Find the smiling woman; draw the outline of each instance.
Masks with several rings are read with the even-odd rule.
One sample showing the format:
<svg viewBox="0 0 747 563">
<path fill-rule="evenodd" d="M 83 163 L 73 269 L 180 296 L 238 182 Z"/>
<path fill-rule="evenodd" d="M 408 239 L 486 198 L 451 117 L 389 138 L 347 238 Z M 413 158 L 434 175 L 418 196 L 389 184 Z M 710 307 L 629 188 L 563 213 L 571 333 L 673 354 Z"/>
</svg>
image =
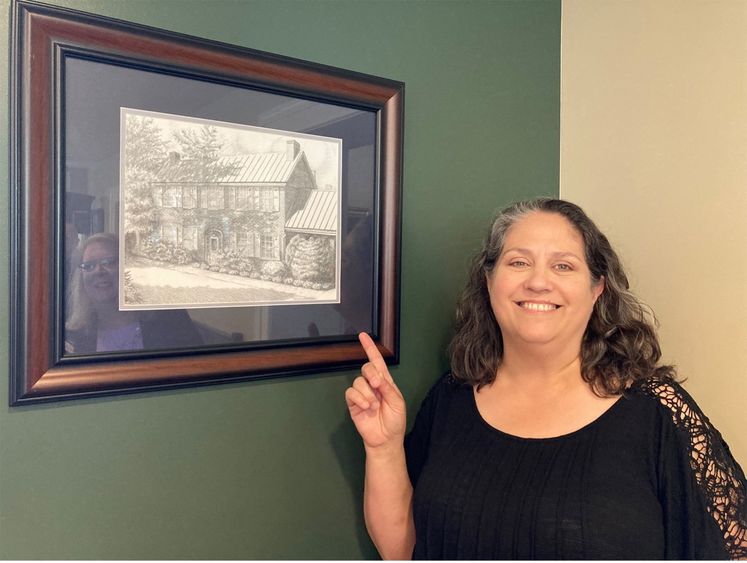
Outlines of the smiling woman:
<svg viewBox="0 0 747 563">
<path fill-rule="evenodd" d="M 705 559 L 747 557 L 747 499 L 745 475 L 719 433 L 677 381 L 673 366 L 661 365 L 654 314 L 629 291 L 627 277 L 609 241 L 579 207 L 566 201 L 545 198 L 512 204 L 497 216 L 483 247 L 474 259 L 467 286 L 457 309 L 455 336 L 450 347 L 451 371 L 434 385 L 423 403 L 410 433 L 405 436 L 405 402 L 382 359 L 366 335 L 360 337 L 370 360 L 346 394 L 349 411 L 366 447 L 365 515 L 369 531 L 383 557 L 441 559 Z"/>
<path fill-rule="evenodd" d="M 72 271 L 69 284 L 65 330 L 65 352 L 69 355 L 78 355 L 98 352 L 131 351 L 152 347 L 163 348 L 178 346 L 196 346 L 203 343 L 187 312 L 182 310 L 137 312 L 119 310 L 119 272 L 118 237 L 110 233 L 99 233 L 89 237 L 73 252 L 71 261 Z"/>
<path fill-rule="evenodd" d="M 501 330 L 505 349 L 523 355 L 534 344 L 552 344 L 559 358 L 580 348 L 580 341 L 596 301 L 604 287 L 604 279 L 593 279 L 586 264 L 582 237 L 562 215 L 539 212 L 527 216 L 507 233 L 504 250 L 491 272 L 487 274 L 487 287 L 493 312 Z"/>
<path fill-rule="evenodd" d="M 654 375 L 674 379 L 674 368 L 658 364 L 661 354 L 655 329 L 656 321 L 652 311 L 630 291 L 627 276 L 619 258 L 606 237 L 578 206 L 561 200 L 538 199 L 515 204 L 503 210 L 495 219 L 482 249 L 474 258 L 468 281 L 456 313 L 456 334 L 451 345 L 452 371 L 480 387 L 493 381 L 504 356 L 506 331 L 495 308 L 490 289 L 498 279 L 504 285 L 517 278 L 509 273 L 521 271 L 526 283 L 515 289 L 525 298 L 551 295 L 560 301 L 571 290 L 578 295 L 569 306 L 577 313 L 579 304 L 585 302 L 590 308 L 588 313 L 580 313 L 573 331 L 567 329 L 566 336 L 575 335 L 576 341 L 562 355 L 580 354 L 581 377 L 600 395 L 618 395 L 636 380 Z"/>
</svg>

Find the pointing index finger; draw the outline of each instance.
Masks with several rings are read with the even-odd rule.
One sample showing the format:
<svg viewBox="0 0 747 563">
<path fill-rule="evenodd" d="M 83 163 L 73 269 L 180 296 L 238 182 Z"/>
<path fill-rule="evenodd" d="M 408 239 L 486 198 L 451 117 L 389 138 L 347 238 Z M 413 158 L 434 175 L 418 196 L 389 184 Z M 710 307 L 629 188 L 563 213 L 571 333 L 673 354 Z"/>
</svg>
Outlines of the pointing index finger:
<svg viewBox="0 0 747 563">
<path fill-rule="evenodd" d="M 361 344 L 369 360 L 383 376 L 390 378 L 387 366 L 382 356 L 371 337 L 366 332 L 361 332 L 358 336 Z"/>
</svg>

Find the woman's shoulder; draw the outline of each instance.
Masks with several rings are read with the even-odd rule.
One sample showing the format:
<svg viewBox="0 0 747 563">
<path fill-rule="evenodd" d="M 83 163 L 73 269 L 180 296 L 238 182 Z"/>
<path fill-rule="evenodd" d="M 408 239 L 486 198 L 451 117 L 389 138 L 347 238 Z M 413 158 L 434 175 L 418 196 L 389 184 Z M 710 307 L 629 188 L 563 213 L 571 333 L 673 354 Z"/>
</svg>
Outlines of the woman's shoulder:
<svg viewBox="0 0 747 563">
<path fill-rule="evenodd" d="M 725 546 L 731 557 L 739 559 L 747 557 L 747 482 L 742 468 L 734 458 L 726 441 L 686 390 L 677 381 L 653 377 L 638 382 L 629 389 L 631 395 L 646 398 L 656 403 L 665 420 L 674 427 L 679 451 L 690 467 L 695 481 L 710 512 L 723 534 Z"/>
<path fill-rule="evenodd" d="M 447 392 L 451 392 L 466 385 L 465 383 L 457 378 L 450 369 L 449 369 L 438 378 L 431 389 L 432 390 L 439 390 Z"/>
<path fill-rule="evenodd" d="M 471 386 L 455 377 L 451 370 L 446 370 L 434 383 L 429 390 L 424 401 L 441 401 L 451 399 L 457 394 L 462 393 L 471 388 Z"/>
<path fill-rule="evenodd" d="M 639 397 L 654 405 L 667 416 L 676 427 L 692 429 L 698 427 L 711 427 L 710 422 L 693 398 L 680 383 L 673 379 L 656 376 L 652 376 L 638 380 L 627 390 L 626 395 L 633 397 Z"/>
<path fill-rule="evenodd" d="M 714 459 L 719 463 L 734 463 L 729 447 L 722 436 L 693 398 L 679 382 L 669 379 L 651 377 L 635 383 L 625 394 L 632 398 L 637 397 L 654 405 L 668 423 L 673 426 L 681 442 L 688 451 L 694 469 L 705 471 L 707 467 Z M 745 481 L 742 473 L 741 481 Z"/>
<path fill-rule="evenodd" d="M 721 436 L 694 399 L 682 385 L 674 379 L 656 376 L 652 376 L 635 381 L 625 393 L 629 398 L 636 399 L 658 412 L 660 416 L 668 426 L 673 427 L 683 440 L 691 444 L 697 441 L 699 436 L 707 435 L 718 441 L 722 441 Z"/>
<path fill-rule="evenodd" d="M 471 386 L 461 381 L 449 370 L 444 373 L 433 383 L 420 404 L 418 415 L 433 421 L 444 417 L 445 413 L 452 411 L 452 407 L 459 404 L 459 398 L 463 399 L 470 396 L 466 391 L 471 391 Z"/>
<path fill-rule="evenodd" d="M 671 378 L 653 375 L 648 377 L 637 380 L 631 384 L 628 390 L 629 392 L 658 397 L 675 395 L 687 395 L 687 393 L 679 382 Z"/>
</svg>

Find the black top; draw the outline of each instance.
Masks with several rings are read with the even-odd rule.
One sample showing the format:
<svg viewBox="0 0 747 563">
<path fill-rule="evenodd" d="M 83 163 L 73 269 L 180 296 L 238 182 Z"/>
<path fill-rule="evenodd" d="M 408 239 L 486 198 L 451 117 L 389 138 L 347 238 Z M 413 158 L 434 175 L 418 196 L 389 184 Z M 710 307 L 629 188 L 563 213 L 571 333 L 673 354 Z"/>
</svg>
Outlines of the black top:
<svg viewBox="0 0 747 563">
<path fill-rule="evenodd" d="M 427 396 L 406 439 L 407 466 L 414 489 L 413 507 L 416 537 L 413 559 L 722 559 L 747 557 L 747 509 L 745 476 L 723 440 L 691 398 L 678 384 L 652 380 L 639 383 L 596 420 L 573 433 L 554 438 L 532 439 L 508 435 L 489 425 L 479 414 L 471 386 L 458 382 L 448 375 L 440 379 Z"/>
</svg>

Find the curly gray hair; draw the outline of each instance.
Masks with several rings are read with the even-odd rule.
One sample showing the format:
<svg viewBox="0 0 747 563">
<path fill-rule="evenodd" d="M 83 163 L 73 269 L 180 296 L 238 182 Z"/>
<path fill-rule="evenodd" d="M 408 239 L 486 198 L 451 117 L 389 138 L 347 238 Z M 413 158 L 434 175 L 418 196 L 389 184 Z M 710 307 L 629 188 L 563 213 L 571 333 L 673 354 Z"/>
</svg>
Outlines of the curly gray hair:
<svg viewBox="0 0 747 563">
<path fill-rule="evenodd" d="M 502 210 L 495 219 L 481 249 L 473 259 L 467 284 L 457 306 L 455 332 L 449 348 L 452 373 L 455 378 L 480 387 L 492 383 L 503 358 L 503 343 L 501 331 L 491 308 L 486 280 L 502 253 L 506 235 L 513 225 L 528 214 L 538 212 L 559 214 L 570 222 L 583 239 L 586 261 L 594 284 L 604 280 L 605 288 L 595 304 L 581 344 L 581 375 L 600 396 L 619 394 L 637 380 L 654 375 L 665 380 L 673 380 L 676 374 L 674 366 L 658 364 L 661 354 L 656 331 L 657 321 L 652 311 L 629 290 L 629 282 L 619 258 L 606 237 L 578 205 L 558 199 L 540 198 L 515 203 Z"/>
</svg>

